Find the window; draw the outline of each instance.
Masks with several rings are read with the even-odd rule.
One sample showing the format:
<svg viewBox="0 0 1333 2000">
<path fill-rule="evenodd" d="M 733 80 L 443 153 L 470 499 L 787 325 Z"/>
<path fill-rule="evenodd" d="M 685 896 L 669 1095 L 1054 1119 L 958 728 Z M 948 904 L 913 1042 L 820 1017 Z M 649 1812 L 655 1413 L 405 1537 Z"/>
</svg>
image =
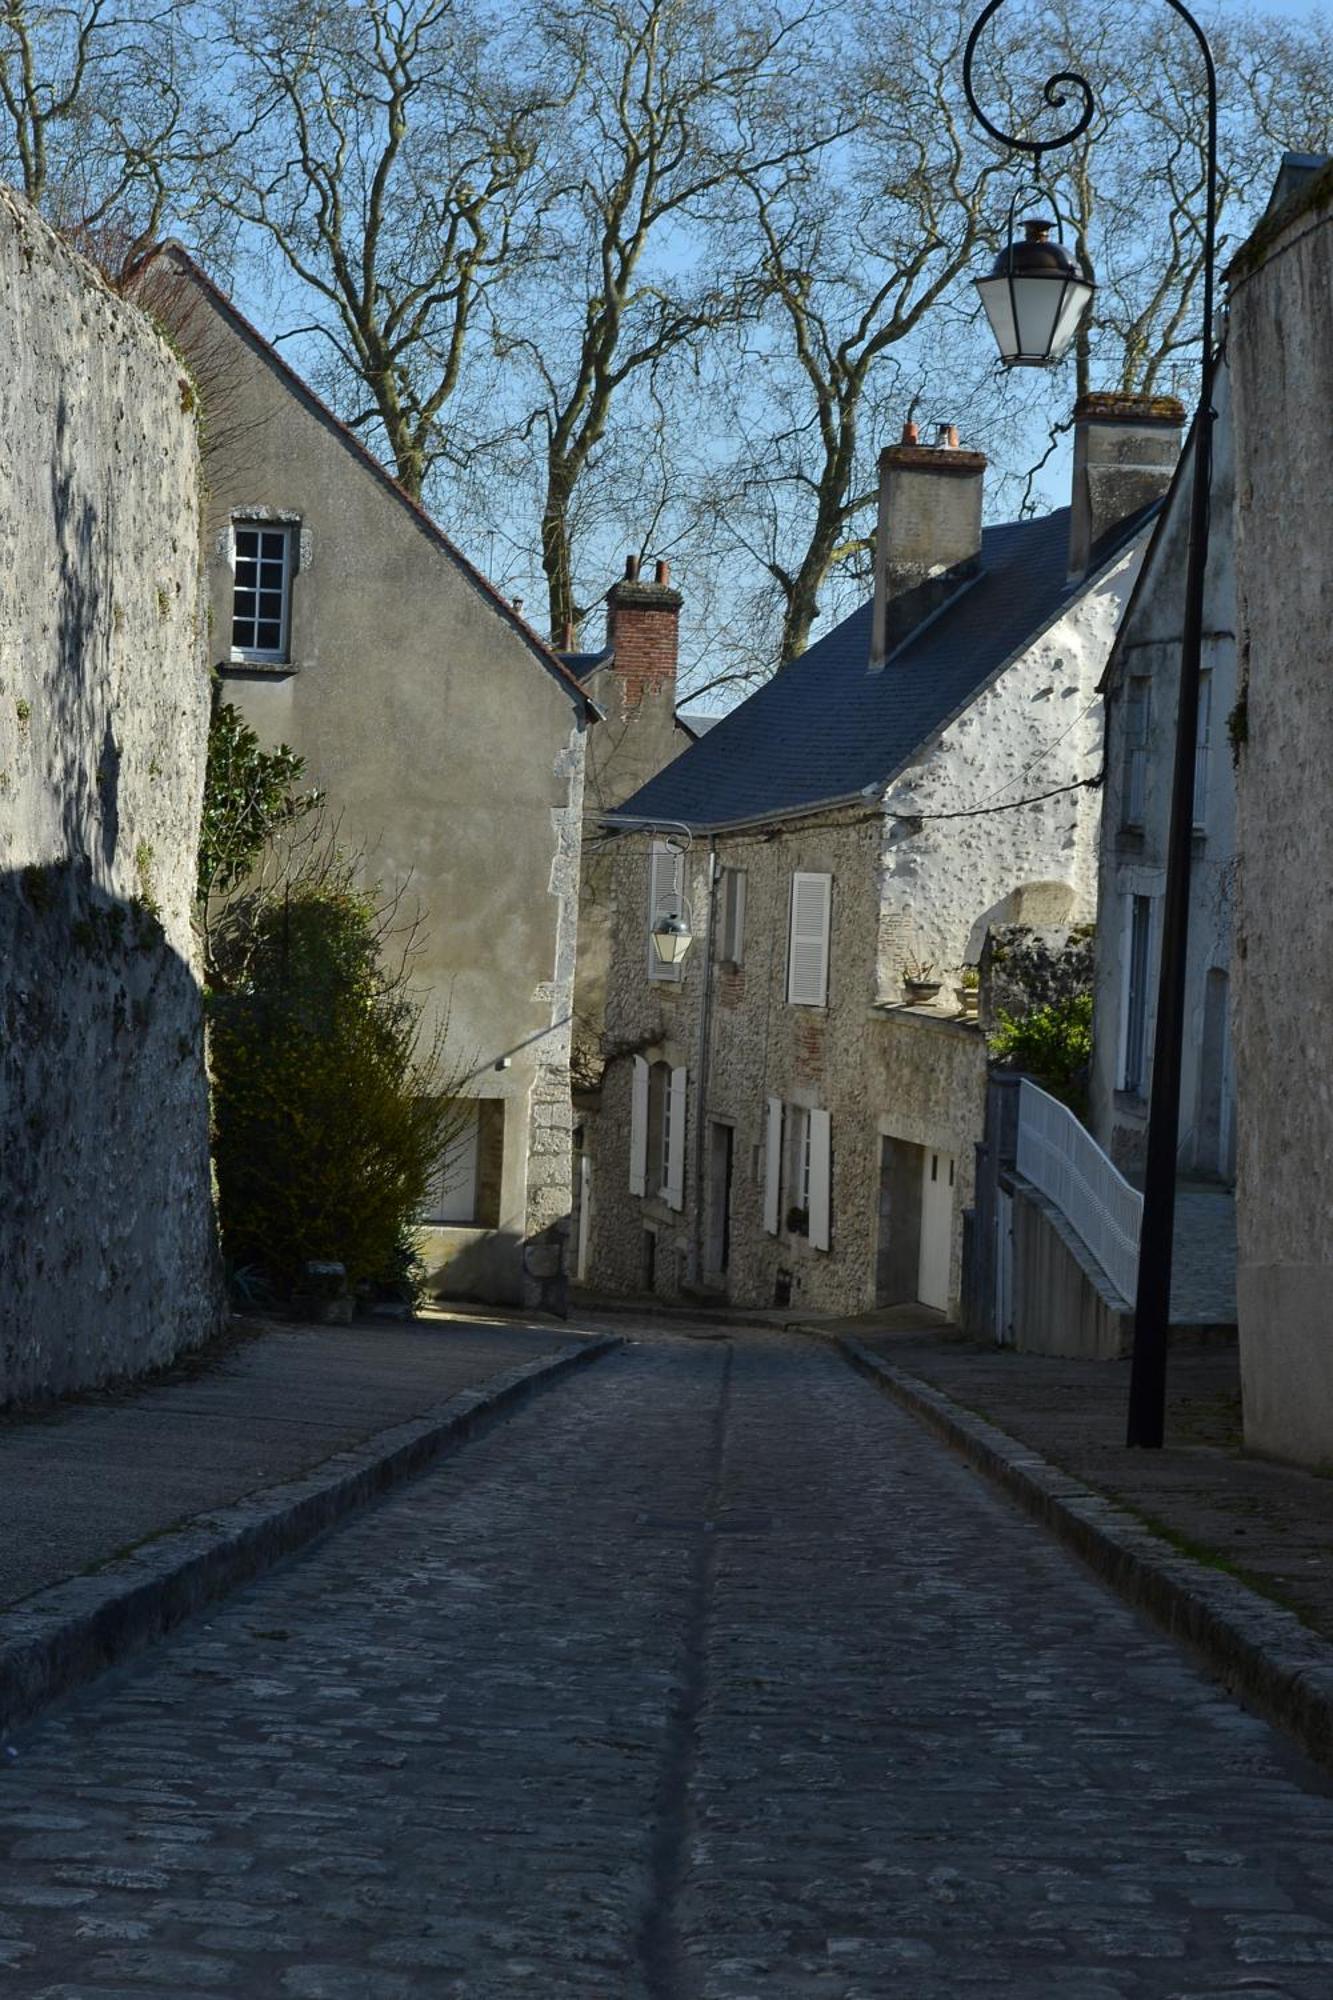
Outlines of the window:
<svg viewBox="0 0 1333 2000">
<path fill-rule="evenodd" d="M 1194 783 L 1193 825 L 1196 830 L 1202 830 L 1206 822 L 1207 798 L 1207 779 L 1210 739 L 1211 715 L 1211 672 L 1205 669 L 1200 676 Z"/>
<path fill-rule="evenodd" d="M 289 650 L 290 606 L 294 537 L 291 527 L 238 522 L 233 525 L 234 551 L 234 588 L 231 648 L 233 656 L 260 662 L 286 662 Z"/>
<path fill-rule="evenodd" d="M 743 964 L 746 885 L 746 871 L 725 867 L 722 872 L 721 894 L 720 956 L 723 963 L 738 967 Z"/>
<path fill-rule="evenodd" d="M 1122 806 L 1122 825 L 1132 828 L 1142 827 L 1145 818 L 1151 681 L 1147 676 L 1130 676 L 1126 689 L 1124 790 Z"/>
<path fill-rule="evenodd" d="M 797 872 L 792 876 L 787 997 L 789 1003 L 821 1007 L 827 1005 L 831 875 Z"/>
<path fill-rule="evenodd" d="M 458 1101 L 449 1136 L 426 1191 L 419 1220 L 430 1226 L 493 1228 L 499 1226 L 503 1148 L 504 1100 L 497 1099 Z"/>
<path fill-rule="evenodd" d="M 684 1206 L 687 1071 L 660 1060 L 650 1066 L 644 1058 L 635 1056 L 632 1078 L 629 1186 L 632 1194 L 666 1201 L 671 1208 L 680 1209 Z"/>
<path fill-rule="evenodd" d="M 652 845 L 649 866 L 649 889 L 647 919 L 647 955 L 649 979 L 656 982 L 679 983 L 683 975 L 683 964 L 664 964 L 657 955 L 652 940 L 653 929 L 664 915 L 685 916 L 684 893 L 684 854 L 665 841 L 655 840 Z"/>
<path fill-rule="evenodd" d="M 804 1235 L 808 1229 L 811 1162 L 811 1114 L 806 1108 L 792 1105 L 788 1122 L 790 1135 L 787 1180 L 788 1204 L 786 1222 L 788 1229 Z"/>
<path fill-rule="evenodd" d="M 1136 895 L 1131 898 L 1128 919 L 1124 1022 L 1124 1054 L 1122 1068 L 1122 1090 L 1137 1095 L 1144 1095 L 1148 990 L 1152 908 L 1152 898 Z"/>
</svg>

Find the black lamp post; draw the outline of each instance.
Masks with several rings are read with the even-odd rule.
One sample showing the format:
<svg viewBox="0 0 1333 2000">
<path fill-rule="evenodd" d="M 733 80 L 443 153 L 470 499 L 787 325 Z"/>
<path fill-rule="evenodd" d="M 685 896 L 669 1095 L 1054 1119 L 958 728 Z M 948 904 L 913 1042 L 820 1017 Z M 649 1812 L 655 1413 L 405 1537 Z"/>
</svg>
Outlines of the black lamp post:
<svg viewBox="0 0 1333 2000">
<path fill-rule="evenodd" d="M 1159 1447 L 1163 1441 L 1167 1351 L 1170 1305 L 1197 730 L 1212 457 L 1212 335 L 1217 196 L 1217 91 L 1215 65 L 1205 33 L 1181 0 L 1165 1 L 1192 32 L 1203 58 L 1207 89 L 1207 141 L 1200 394 L 1192 432 L 1192 490 L 1180 651 L 1180 675 L 1169 832 L 1162 911 L 1158 999 L 1146 1150 L 1127 1437 L 1130 1446 Z M 973 65 L 979 37 L 1004 0 L 989 0 L 969 33 L 962 74 L 969 105 L 983 128 L 1001 144 L 1038 159 L 1075 141 L 1091 124 L 1096 102 L 1088 80 L 1073 71 L 1056 74 L 1043 86 L 1046 105 L 1059 110 L 1073 94 L 1081 107 L 1074 124 L 1051 139 L 1032 140 L 1004 132 L 983 113 L 973 90 Z M 1012 244 L 1012 210 L 1007 267 L 991 275 L 1018 278 L 1016 262 L 1029 246 Z M 1009 365 L 1042 359 L 1017 352 L 1003 355 Z"/>
</svg>

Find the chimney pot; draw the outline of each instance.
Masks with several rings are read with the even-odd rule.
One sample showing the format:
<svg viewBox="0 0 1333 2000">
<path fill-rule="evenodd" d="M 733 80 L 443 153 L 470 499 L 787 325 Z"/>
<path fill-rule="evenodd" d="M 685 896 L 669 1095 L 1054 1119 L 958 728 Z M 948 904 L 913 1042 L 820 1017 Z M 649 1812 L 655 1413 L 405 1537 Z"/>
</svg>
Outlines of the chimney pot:
<svg viewBox="0 0 1333 2000">
<path fill-rule="evenodd" d="M 626 557 L 625 575 L 626 581 L 635 581 L 639 578 L 640 566 L 640 559 L 638 555 L 632 554 Z"/>
<path fill-rule="evenodd" d="M 669 585 L 670 579 L 670 566 L 667 560 L 658 560 L 655 566 L 655 581 L 658 586 L 665 587 Z"/>
<path fill-rule="evenodd" d="M 562 632 L 562 640 L 561 649 L 566 652 L 573 652 L 575 643 L 575 628 L 572 620 L 566 620 Z"/>
<path fill-rule="evenodd" d="M 908 419 L 903 425 L 901 441 L 904 445 L 917 445 L 919 441 L 919 428 L 915 421 Z"/>
</svg>

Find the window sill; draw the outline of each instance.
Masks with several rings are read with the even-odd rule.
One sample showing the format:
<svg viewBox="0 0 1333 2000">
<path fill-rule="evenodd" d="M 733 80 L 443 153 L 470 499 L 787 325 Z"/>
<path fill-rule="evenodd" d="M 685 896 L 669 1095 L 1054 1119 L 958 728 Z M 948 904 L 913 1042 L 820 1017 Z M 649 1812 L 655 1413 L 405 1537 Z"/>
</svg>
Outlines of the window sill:
<svg viewBox="0 0 1333 2000">
<path fill-rule="evenodd" d="M 299 664 L 291 661 L 282 662 L 253 661 L 233 658 L 217 662 L 217 671 L 221 677 L 266 680 L 279 680 L 297 675 L 301 670 Z"/>
<path fill-rule="evenodd" d="M 1113 1092 L 1113 1106 L 1118 1111 L 1129 1111 L 1146 1117 L 1148 1110 L 1148 1099 L 1138 1091 L 1118 1088 Z"/>
</svg>

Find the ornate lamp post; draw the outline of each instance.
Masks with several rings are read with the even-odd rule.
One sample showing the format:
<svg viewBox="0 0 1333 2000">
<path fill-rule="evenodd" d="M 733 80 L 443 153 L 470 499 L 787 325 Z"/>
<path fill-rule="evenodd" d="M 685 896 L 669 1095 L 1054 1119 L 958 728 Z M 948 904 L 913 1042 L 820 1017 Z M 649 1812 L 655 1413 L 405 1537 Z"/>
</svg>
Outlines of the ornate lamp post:
<svg viewBox="0 0 1333 2000">
<path fill-rule="evenodd" d="M 1162 910 L 1158 998 L 1145 1166 L 1127 1438 L 1130 1446 L 1159 1447 L 1163 1441 L 1167 1343 L 1169 1326 L 1195 768 L 1212 455 L 1213 317 L 1217 194 L 1217 83 L 1212 53 L 1202 28 L 1180 0 L 1165 1 L 1192 32 L 1202 56 L 1207 84 L 1207 143 L 1200 393 L 1192 434 L 1192 488 L 1180 651 L 1180 675 L 1169 832 Z M 1004 0 L 989 0 L 969 33 L 962 76 L 969 105 L 983 128 L 1001 144 L 1037 159 L 1074 142 L 1091 124 L 1096 102 L 1089 82 L 1075 71 L 1060 72 L 1047 80 L 1043 93 L 1047 106 L 1061 110 L 1072 96 L 1080 108 L 1072 125 L 1052 138 L 1035 141 L 1002 131 L 984 114 L 973 89 L 973 67 L 979 37 Z M 1031 246 L 1013 244 L 1011 211 L 1009 243 L 989 281 L 1002 277 L 1014 288 L 1037 273 L 1020 263 Z M 1008 365 L 1042 360 L 1014 340 L 1015 352 L 1006 353 L 1001 335 L 1002 354 Z M 1070 336 L 1092 293 L 1089 280 L 1088 291 L 1071 325 L 1067 299 L 1062 318 Z M 992 325 L 1002 331 L 987 299 Z M 1059 358 L 1054 339 L 1047 356 Z"/>
</svg>

